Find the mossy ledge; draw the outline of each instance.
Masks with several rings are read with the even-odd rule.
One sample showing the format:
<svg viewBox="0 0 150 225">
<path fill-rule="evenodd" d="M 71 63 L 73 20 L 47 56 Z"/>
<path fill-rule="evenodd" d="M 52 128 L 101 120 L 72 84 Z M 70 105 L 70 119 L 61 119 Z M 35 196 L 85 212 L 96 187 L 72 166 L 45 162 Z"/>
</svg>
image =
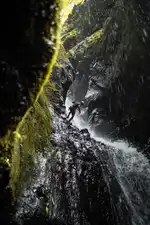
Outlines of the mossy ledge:
<svg viewBox="0 0 150 225">
<path fill-rule="evenodd" d="M 101 44 L 101 40 L 103 33 L 103 29 L 101 29 L 95 32 L 90 36 L 86 38 L 82 41 L 76 45 L 76 46 L 69 50 L 68 55 L 68 57 L 72 57 L 76 59 L 77 58 L 82 58 L 84 54 L 87 58 L 87 53 L 89 57 L 93 52 L 97 52 L 99 49 L 97 50 L 96 46 L 99 44 Z"/>
</svg>

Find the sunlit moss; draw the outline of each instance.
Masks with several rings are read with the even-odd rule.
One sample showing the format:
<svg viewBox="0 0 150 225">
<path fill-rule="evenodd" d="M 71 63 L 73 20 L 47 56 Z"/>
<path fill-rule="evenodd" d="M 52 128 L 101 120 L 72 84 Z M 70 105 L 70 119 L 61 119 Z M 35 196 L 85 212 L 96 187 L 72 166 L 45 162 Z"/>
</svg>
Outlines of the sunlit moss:
<svg viewBox="0 0 150 225">
<path fill-rule="evenodd" d="M 47 141 L 50 135 L 51 131 L 51 117 L 49 109 L 49 100 L 47 96 L 47 93 L 50 96 L 52 92 L 52 88 L 51 85 L 47 85 L 45 89 L 41 94 L 39 99 L 35 104 L 32 110 L 30 111 L 22 124 L 17 130 L 14 134 L 14 147 L 12 150 L 11 174 L 11 179 L 10 183 L 13 190 L 14 195 L 15 197 L 21 187 L 22 189 L 24 185 L 24 182 L 28 180 L 32 172 L 34 166 L 36 155 L 36 153 L 41 152 L 39 151 L 43 152 L 47 145 Z"/>
<path fill-rule="evenodd" d="M 31 81 L 34 84 L 31 84 L 29 80 L 28 82 L 30 83 L 31 88 L 25 87 L 23 88 L 27 89 L 27 93 L 24 94 L 28 94 L 28 90 L 30 93 L 30 97 L 31 95 L 33 103 L 37 101 L 46 83 L 48 82 L 50 74 L 51 74 L 52 68 L 56 60 L 59 48 L 60 38 L 60 32 L 61 28 L 60 15 L 61 10 L 63 7 L 63 0 L 59 1 L 60 0 L 55 0 L 55 8 L 52 16 L 53 20 L 48 18 L 44 21 L 43 26 L 43 37 L 39 36 L 42 34 L 39 34 L 38 40 L 40 40 L 42 44 L 41 46 L 42 46 L 38 53 L 38 54 L 42 52 L 43 56 L 37 66 L 39 66 L 41 69 L 38 71 L 35 70 L 32 74 L 31 70 L 26 73 L 31 72 L 31 76 L 28 77 L 30 78 L 33 74 L 33 78 L 37 73 L 37 75 L 35 83 L 33 82 L 34 79 Z M 31 100 L 30 102 L 28 102 L 27 106 L 24 107 L 22 115 L 19 115 L 19 112 L 18 108 L 14 109 L 13 108 L 9 111 L 16 112 L 16 115 L 11 116 L 11 112 L 9 117 L 12 118 L 11 124 L 8 124 L 8 128 L 6 129 L 6 133 L 0 140 L 0 146 L 2 150 L 3 151 L 7 151 L 5 150 L 10 149 L 13 141 L 12 136 L 13 138 L 13 132 L 15 131 L 17 132 L 24 122 L 25 119 L 28 115 L 32 108 L 31 104 Z M 45 55 L 50 55 L 49 57 L 45 57 Z M 19 91 L 18 96 L 22 94 Z M 31 107 L 27 108 L 29 104 L 30 106 Z M 49 62 L 46 62 L 48 58 Z M 19 101 L 18 103 L 17 102 L 19 108 Z M 45 2 L 42 4 L 46 4 Z M 38 46 L 36 46 L 37 48 L 38 50 Z M 32 67 L 31 65 L 31 69 L 32 71 Z M 18 101 L 17 98 L 16 101 Z M 41 29 L 40 25 L 39 26 Z M 34 52 L 33 55 L 35 54 Z"/>
<path fill-rule="evenodd" d="M 44 80 L 42 80 L 42 81 L 39 92 L 37 96 L 35 101 L 37 101 L 38 98 L 43 90 L 44 86 L 46 85 L 49 80 L 50 75 L 52 71 L 53 65 L 55 64 L 57 57 L 59 49 L 60 43 L 60 39 L 61 23 L 62 25 L 60 18 L 60 14 L 61 10 L 65 7 L 64 0 L 59 1 L 59 0 L 56 1 L 58 5 L 59 6 L 58 11 L 56 14 L 55 20 L 57 24 L 57 28 L 55 33 L 51 27 L 52 31 L 50 33 L 51 36 L 55 35 L 54 36 L 55 41 L 56 40 L 54 48 L 55 50 L 52 58 L 50 62 L 47 70 L 47 74 L 45 76 Z M 45 42 L 51 46 L 51 41 L 50 41 L 46 39 L 45 38 Z M 53 37 L 50 37 L 51 40 L 52 38 Z"/>
<path fill-rule="evenodd" d="M 62 40 L 63 42 L 66 41 L 66 40 L 77 36 L 79 33 L 77 30 L 78 29 L 74 29 L 72 30 L 66 34 L 62 36 Z"/>
<path fill-rule="evenodd" d="M 90 36 L 88 37 L 84 40 L 79 43 L 74 47 L 68 51 L 68 57 L 71 57 L 76 58 L 81 56 L 81 57 L 85 56 L 85 57 L 90 55 L 94 52 L 95 53 L 100 50 L 97 48 L 98 44 L 102 43 L 101 42 L 101 39 L 103 35 L 103 29 L 101 29 L 95 32 Z"/>
<path fill-rule="evenodd" d="M 58 54 L 58 51 L 65 60 L 67 60 L 67 56 L 62 46 L 59 51 L 61 26 L 65 20 L 72 9 L 73 5 L 83 2 L 82 0 L 65 1 L 55 0 L 57 11 L 58 12 L 54 12 L 53 20 L 47 21 L 45 25 L 42 33 L 43 37 L 37 37 L 40 39 L 42 38 L 44 44 L 43 45 L 46 49 L 46 53 L 42 48 L 43 54 L 41 65 L 42 69 L 37 74 L 35 86 L 33 85 L 30 89 L 30 96 L 32 100 L 32 106 L 30 102 L 29 107 L 24 115 L 15 115 L 15 124 L 12 125 L 13 129 L 9 129 L 4 137 L 0 141 L 0 145 L 4 152 L 8 151 L 7 157 L 3 157 L 4 161 L 11 167 L 11 179 L 10 184 L 13 190 L 14 196 L 19 189 L 21 189 L 23 181 L 24 183 L 27 178 L 26 168 L 27 169 L 32 171 L 32 167 L 34 164 L 35 155 L 37 151 L 41 151 L 46 145 L 47 140 L 51 132 L 51 118 L 48 106 L 50 100 L 49 96 L 50 92 L 49 90 L 47 95 L 44 93 L 45 88 L 55 91 L 55 87 L 51 85 L 47 87 L 46 86 L 49 79 L 50 75 Z M 60 13 L 64 14 L 60 22 Z M 49 52 L 52 57 L 48 58 L 47 56 Z M 26 33 L 30 33 L 29 29 Z M 34 28 L 31 27 L 32 32 Z M 49 60 L 47 63 L 47 57 Z M 47 96 L 49 98 L 47 101 Z M 29 37 L 30 40 L 30 34 Z"/>
<path fill-rule="evenodd" d="M 103 33 L 103 29 L 102 29 L 100 30 L 99 30 L 95 32 L 90 36 L 86 38 L 86 43 L 87 41 L 88 45 L 91 45 L 96 42 L 102 37 Z"/>
<path fill-rule="evenodd" d="M 33 101 L 33 105 L 29 108 L 25 114 L 21 119 L 13 135 L 11 131 L 10 131 L 12 139 L 11 139 L 13 143 L 11 147 L 11 179 L 10 184 L 13 190 L 14 196 L 17 191 L 17 188 L 19 184 L 21 185 L 23 180 L 26 180 L 27 172 L 26 174 L 26 169 L 30 170 L 34 163 L 34 159 L 36 151 L 42 150 L 46 144 L 47 139 L 50 134 L 51 126 L 50 127 L 51 121 L 50 113 L 48 107 L 48 102 L 51 100 L 48 100 L 46 95 L 43 90 L 48 90 L 47 96 L 53 91 L 55 91 L 55 87 L 52 84 L 48 85 L 49 78 L 54 64 L 56 60 L 59 48 L 60 40 L 60 30 L 61 26 L 60 19 L 60 8 L 56 15 L 55 20 L 57 24 L 57 30 L 56 27 L 54 32 L 51 26 L 51 31 L 47 31 L 49 34 L 51 40 L 53 34 L 55 35 L 54 39 L 56 40 L 55 42 L 54 51 L 52 57 L 48 66 L 47 67 L 47 73 L 43 76 L 39 79 L 39 90 L 36 94 L 36 98 L 31 89 L 30 97 Z M 7 134 L 1 142 L 3 146 L 6 146 L 10 139 Z M 52 42 L 43 37 L 46 44 L 51 46 Z M 56 1 L 61 9 L 63 6 L 62 1 Z"/>
<path fill-rule="evenodd" d="M 68 62 L 68 56 L 66 51 L 63 45 L 63 43 L 61 43 L 60 46 L 58 55 L 57 60 L 55 66 L 58 67 L 62 67 L 60 62 L 64 61 L 62 62 Z"/>
<path fill-rule="evenodd" d="M 0 162 L 4 165 L 8 165 L 6 166 L 10 167 L 10 162 L 9 158 L 6 157 L 6 156 L 1 156 L 0 158 Z"/>
<path fill-rule="evenodd" d="M 72 11 L 74 6 L 80 4 L 84 3 L 84 0 L 64 0 L 64 6 L 61 12 L 62 20 L 62 24 L 64 24 L 64 23 L 68 17 L 68 16 Z"/>
</svg>

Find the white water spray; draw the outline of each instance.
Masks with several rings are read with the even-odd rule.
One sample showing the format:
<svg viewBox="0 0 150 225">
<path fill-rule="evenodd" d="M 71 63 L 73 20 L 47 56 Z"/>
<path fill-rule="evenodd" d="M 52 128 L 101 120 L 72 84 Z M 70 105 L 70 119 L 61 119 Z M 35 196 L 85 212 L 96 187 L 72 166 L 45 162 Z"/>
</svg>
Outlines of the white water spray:
<svg viewBox="0 0 150 225">
<path fill-rule="evenodd" d="M 108 151 L 110 158 L 110 162 L 112 159 L 116 169 L 116 174 L 115 175 L 120 185 L 130 207 L 132 211 L 132 225 L 150 225 L 150 197 L 150 170 L 149 163 L 146 157 L 142 153 L 138 152 L 136 148 L 130 145 L 126 142 L 121 140 L 113 142 L 109 139 L 98 136 L 94 133 L 88 123 L 82 119 L 82 111 L 80 116 L 77 112 L 72 122 L 72 124 L 77 127 L 81 130 L 87 128 L 92 138 L 99 142 L 100 142 L 112 147 L 112 149 Z M 69 108 L 72 104 L 71 100 L 68 97 L 65 104 L 66 106 L 66 112 L 68 115 Z"/>
<path fill-rule="evenodd" d="M 75 115 L 73 121 L 72 119 L 72 124 L 77 127 L 78 127 L 79 130 L 85 129 L 89 129 L 88 130 L 91 135 L 91 138 L 95 139 L 96 141 L 101 142 L 105 144 L 114 148 L 116 148 L 122 150 L 131 152 L 135 152 L 137 151 L 136 148 L 135 148 L 131 146 L 126 142 L 122 141 L 118 141 L 112 142 L 108 139 L 97 136 L 93 131 L 87 122 L 83 120 L 81 116 L 83 112 L 85 111 L 81 112 L 81 114 L 77 113 Z M 72 104 L 71 100 L 68 98 L 67 98 L 65 104 L 66 108 L 66 112 L 68 115 L 69 111 L 69 108 Z"/>
</svg>

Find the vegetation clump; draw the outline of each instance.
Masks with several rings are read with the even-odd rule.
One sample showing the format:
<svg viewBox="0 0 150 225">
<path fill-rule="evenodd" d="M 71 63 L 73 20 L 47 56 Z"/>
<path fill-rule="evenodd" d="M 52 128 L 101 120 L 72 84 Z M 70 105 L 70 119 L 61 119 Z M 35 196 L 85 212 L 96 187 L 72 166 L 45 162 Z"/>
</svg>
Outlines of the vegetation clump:
<svg viewBox="0 0 150 225">
<path fill-rule="evenodd" d="M 90 36 L 86 38 L 82 41 L 79 43 L 74 47 L 68 51 L 68 57 L 71 58 L 79 60 L 83 59 L 83 55 L 86 58 L 88 58 L 94 54 L 95 54 L 99 53 L 99 49 L 102 42 L 103 30 L 104 29 L 101 29 L 95 32 Z M 99 46 L 99 48 L 96 47 Z"/>
<path fill-rule="evenodd" d="M 52 124 L 52 119 L 51 114 L 49 108 L 52 107 L 49 102 L 50 96 L 52 96 L 52 87 L 48 84 L 47 84 L 44 91 L 41 94 L 38 101 L 34 105 L 32 109 L 28 114 L 28 115 L 25 119 L 23 124 L 22 124 L 15 133 L 14 149 L 13 147 L 12 151 L 11 174 L 11 185 L 13 189 L 14 195 L 19 191 L 20 187 L 23 188 L 26 181 L 28 181 L 32 171 L 35 165 L 36 154 L 42 152 L 40 153 L 44 153 L 49 143 L 48 141 L 51 133 Z"/>
</svg>

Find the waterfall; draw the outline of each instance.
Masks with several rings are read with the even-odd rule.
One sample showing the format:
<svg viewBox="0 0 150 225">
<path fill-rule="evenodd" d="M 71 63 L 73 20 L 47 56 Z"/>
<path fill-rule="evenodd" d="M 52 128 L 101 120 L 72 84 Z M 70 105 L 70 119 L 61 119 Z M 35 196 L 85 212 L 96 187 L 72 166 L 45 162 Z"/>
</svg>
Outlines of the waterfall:
<svg viewBox="0 0 150 225">
<path fill-rule="evenodd" d="M 137 151 L 136 147 L 130 145 L 126 142 L 122 140 L 117 141 L 113 142 L 110 140 L 94 133 L 92 129 L 89 125 L 87 121 L 83 120 L 82 114 L 84 114 L 85 110 L 81 111 L 81 115 L 77 113 L 76 114 L 72 122 L 74 126 L 78 127 L 79 131 L 86 128 L 89 131 L 91 138 L 95 139 L 99 143 L 103 143 L 108 146 L 111 146 L 111 151 L 109 148 L 107 149 L 109 157 L 109 163 L 108 161 L 109 168 L 114 174 L 116 178 L 119 183 L 129 205 L 132 216 L 132 225 L 150 225 L 150 213 L 149 215 L 150 209 L 150 168 L 148 160 L 143 154 Z M 68 113 L 68 109 L 72 102 L 68 97 L 65 104 L 66 106 L 66 113 Z M 111 189 L 110 192 L 111 194 Z"/>
</svg>

